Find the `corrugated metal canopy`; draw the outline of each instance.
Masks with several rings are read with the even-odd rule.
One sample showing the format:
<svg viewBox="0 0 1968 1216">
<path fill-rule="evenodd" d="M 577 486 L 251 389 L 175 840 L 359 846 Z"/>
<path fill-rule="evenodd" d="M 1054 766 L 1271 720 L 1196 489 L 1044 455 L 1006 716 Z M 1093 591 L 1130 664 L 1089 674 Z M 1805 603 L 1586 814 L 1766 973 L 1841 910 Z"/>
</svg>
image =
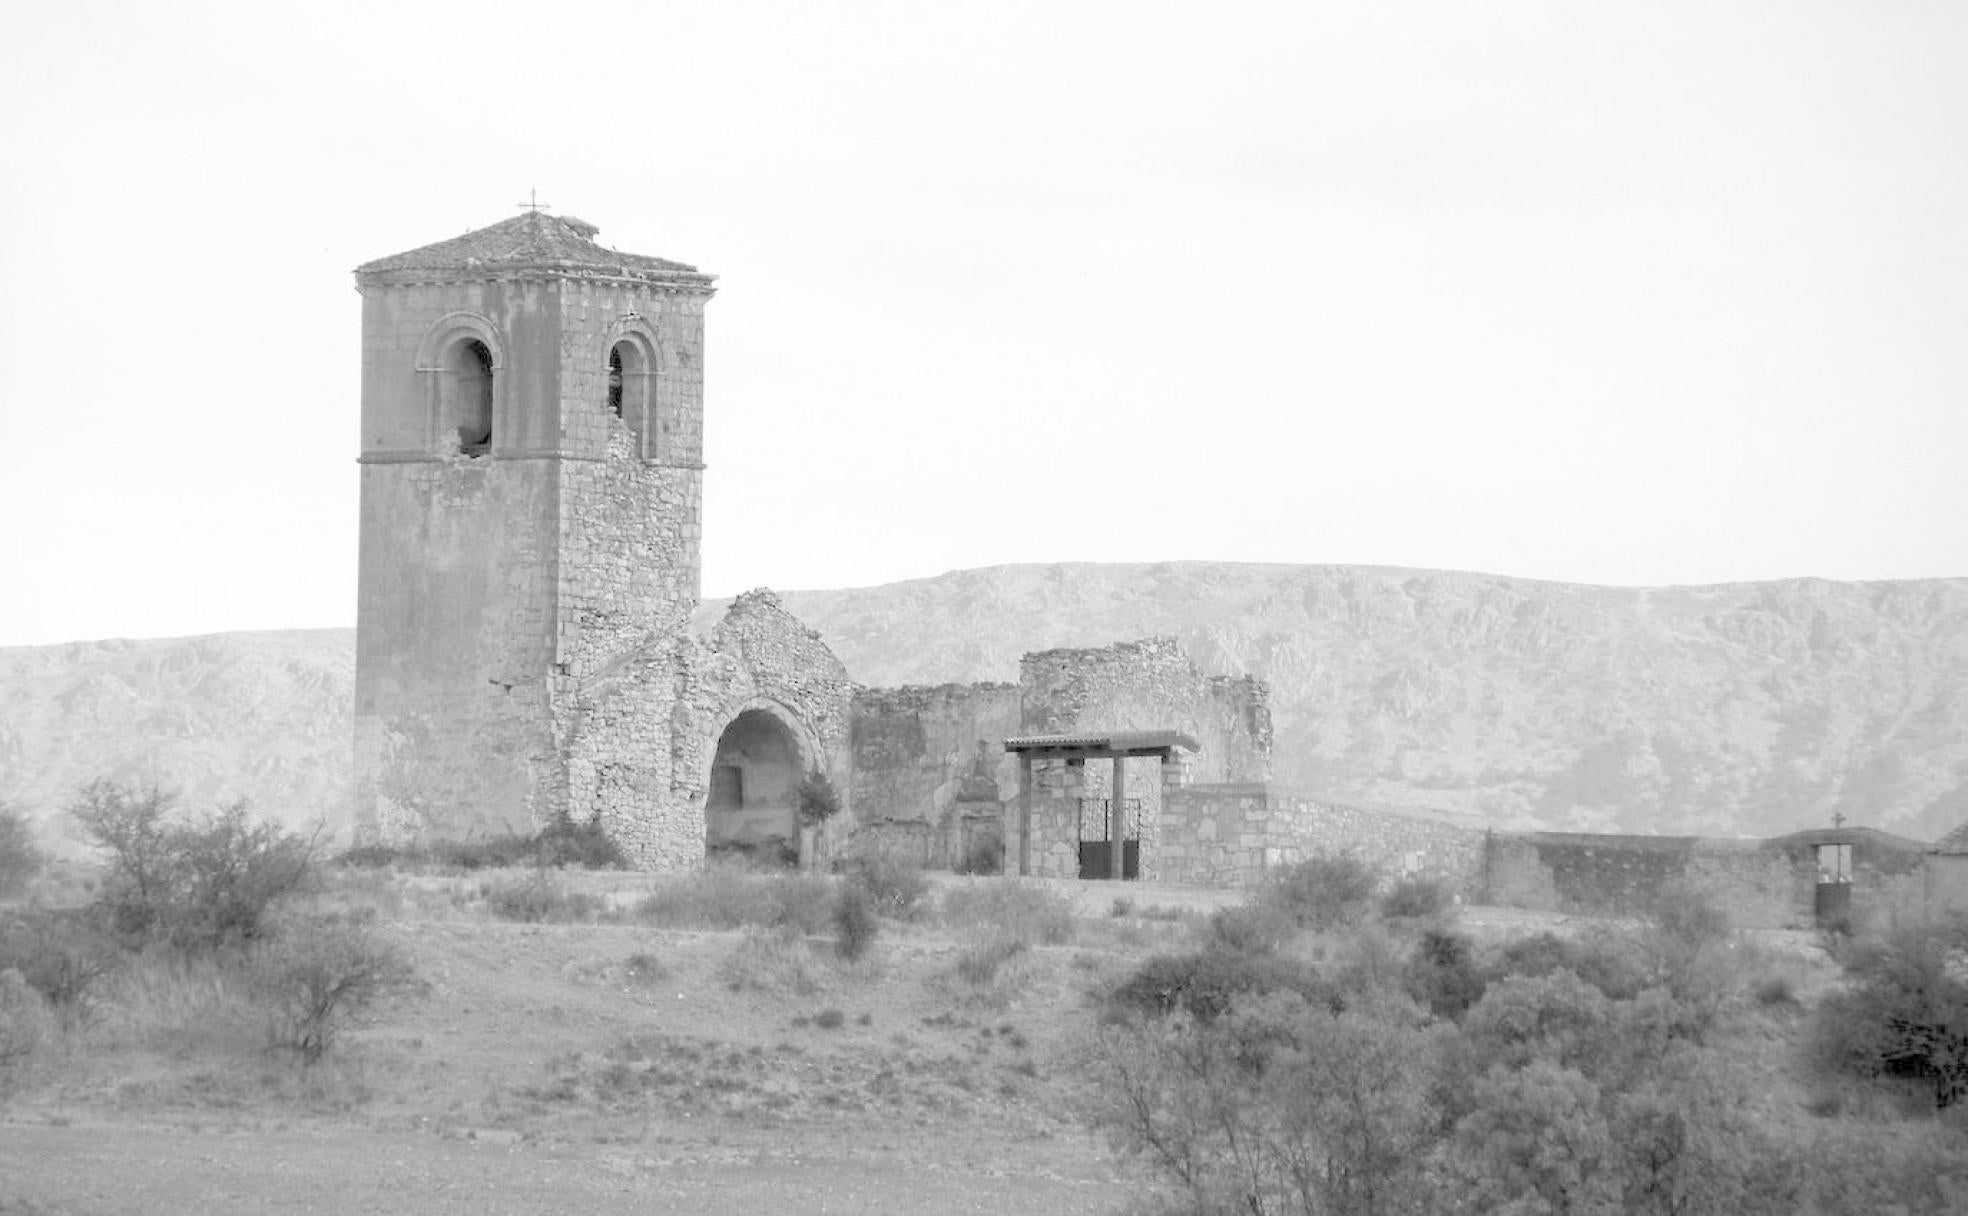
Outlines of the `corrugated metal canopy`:
<svg viewBox="0 0 1968 1216">
<path fill-rule="evenodd" d="M 1021 736 L 1006 738 L 1004 746 L 1008 752 L 1058 751 L 1067 752 L 1142 752 L 1167 751 L 1177 747 L 1190 751 L 1200 750 L 1196 739 L 1178 731 L 1163 729 L 1101 732 L 1079 732 L 1067 734 Z"/>
</svg>

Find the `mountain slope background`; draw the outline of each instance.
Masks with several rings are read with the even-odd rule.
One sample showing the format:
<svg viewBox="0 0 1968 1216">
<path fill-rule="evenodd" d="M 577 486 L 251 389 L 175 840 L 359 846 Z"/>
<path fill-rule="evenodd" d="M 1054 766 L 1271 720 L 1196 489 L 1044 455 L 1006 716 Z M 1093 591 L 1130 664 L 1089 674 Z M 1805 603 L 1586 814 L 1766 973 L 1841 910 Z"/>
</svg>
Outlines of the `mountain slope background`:
<svg viewBox="0 0 1968 1216">
<path fill-rule="evenodd" d="M 1968 579 L 1842 583 L 1817 580 L 1645 589 L 1592 587 L 1481 575 L 1374 567 L 1185 563 L 1007 565 L 870 588 L 780 593 L 787 608 L 822 632 L 857 680 L 869 685 L 1015 680 L 1023 652 L 1174 634 L 1208 673 L 1257 675 L 1272 686 L 1277 781 L 1333 801 L 1449 812 L 1502 827 L 1675 834 L 1772 835 L 1847 819 L 1926 840 L 1968 820 Z M 0 798 L 46 818 L 96 775 L 176 786 L 195 807 L 241 796 L 291 822 L 347 820 L 354 631 L 319 630 L 0 649 Z M 714 622 L 724 602 L 708 602 L 695 623 Z"/>
</svg>

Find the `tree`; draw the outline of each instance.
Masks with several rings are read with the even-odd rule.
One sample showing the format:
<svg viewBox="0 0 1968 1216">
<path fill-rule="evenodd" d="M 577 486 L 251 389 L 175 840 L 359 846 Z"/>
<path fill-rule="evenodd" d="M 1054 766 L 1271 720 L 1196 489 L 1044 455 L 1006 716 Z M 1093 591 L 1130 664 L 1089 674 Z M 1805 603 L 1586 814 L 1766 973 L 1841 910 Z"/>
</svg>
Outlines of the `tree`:
<svg viewBox="0 0 1968 1216">
<path fill-rule="evenodd" d="M 301 887 L 310 875 L 317 851 L 318 836 L 302 838 L 269 823 L 253 821 L 244 802 L 236 802 L 204 818 L 187 821 L 174 817 L 175 796 L 156 787 L 128 787 L 100 779 L 83 788 L 71 812 L 87 839 L 109 855 L 109 872 L 102 897 L 117 931 L 130 940 L 163 937 L 185 946 L 215 946 L 259 937 L 272 904 Z"/>
</svg>

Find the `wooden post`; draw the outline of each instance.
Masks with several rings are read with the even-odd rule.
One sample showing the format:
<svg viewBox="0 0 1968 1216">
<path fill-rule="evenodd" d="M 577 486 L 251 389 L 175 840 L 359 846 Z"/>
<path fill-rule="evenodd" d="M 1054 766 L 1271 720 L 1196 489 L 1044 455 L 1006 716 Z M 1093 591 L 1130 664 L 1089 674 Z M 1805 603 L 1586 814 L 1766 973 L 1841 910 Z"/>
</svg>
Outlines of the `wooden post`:
<svg viewBox="0 0 1968 1216">
<path fill-rule="evenodd" d="M 1018 802 L 1018 840 L 1017 873 L 1022 877 L 1031 875 L 1031 806 L 1032 760 L 1029 752 L 1020 752 L 1020 778 Z"/>
<path fill-rule="evenodd" d="M 1124 851 L 1125 755 L 1116 755 L 1113 759 L 1113 777 L 1111 789 L 1109 825 L 1109 842 L 1110 852 L 1109 879 L 1118 881 L 1124 879 Z"/>
</svg>

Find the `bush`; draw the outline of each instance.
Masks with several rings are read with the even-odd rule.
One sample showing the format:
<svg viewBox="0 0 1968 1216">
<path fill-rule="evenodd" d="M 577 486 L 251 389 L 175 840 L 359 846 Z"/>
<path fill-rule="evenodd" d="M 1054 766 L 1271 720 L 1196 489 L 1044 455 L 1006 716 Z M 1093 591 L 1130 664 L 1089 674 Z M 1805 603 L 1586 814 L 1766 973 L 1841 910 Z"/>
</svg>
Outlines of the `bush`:
<svg viewBox="0 0 1968 1216">
<path fill-rule="evenodd" d="M 413 976 L 405 958 L 370 927 L 335 919 L 315 918 L 288 921 L 256 950 L 251 968 L 255 991 L 268 1009 L 267 1039 L 271 1049 L 293 1051 L 304 1065 L 315 1064 L 332 1048 L 340 1035 L 385 996 L 407 989 Z"/>
<path fill-rule="evenodd" d="M 719 862 L 693 874 L 660 877 L 636 907 L 634 916 L 643 923 L 670 927 L 727 929 L 744 927 L 787 928 L 802 934 L 823 933 L 832 923 L 836 896 L 833 884 L 821 876 L 781 871 L 758 872 L 739 865 Z"/>
<path fill-rule="evenodd" d="M 796 793 L 799 821 L 802 827 L 815 828 L 835 816 L 841 810 L 839 796 L 829 777 L 816 767 L 803 779 Z"/>
<path fill-rule="evenodd" d="M 834 911 L 837 951 L 845 960 L 854 961 L 863 956 L 874 941 L 879 931 L 879 920 L 874 910 L 873 899 L 866 889 L 858 884 L 847 883 L 839 891 Z"/>
<path fill-rule="evenodd" d="M 1474 960 L 1473 943 L 1467 938 L 1444 929 L 1432 928 L 1424 932 L 1406 971 L 1406 986 L 1408 993 L 1440 1019 L 1457 1020 L 1482 997 L 1487 984 Z"/>
<path fill-rule="evenodd" d="M 1410 877 L 1398 881 L 1381 900 L 1380 908 L 1382 916 L 1388 919 L 1424 920 L 1439 917 L 1453 909 L 1454 901 L 1448 886 L 1436 878 Z"/>
<path fill-rule="evenodd" d="M 980 987 L 993 983 L 1003 965 L 1029 948 L 1023 941 L 1002 937 L 993 937 L 967 947 L 959 956 L 954 969 L 958 978 L 970 985 Z"/>
<path fill-rule="evenodd" d="M 90 909 L 24 913 L 0 922 L 0 971 L 15 969 L 26 983 L 42 995 L 65 1024 L 76 1025 L 87 1019 L 89 998 L 100 980 L 115 969 L 121 956 L 118 946 L 102 929 Z"/>
<path fill-rule="evenodd" d="M 598 812 L 583 823 L 577 823 L 564 809 L 545 827 L 530 836 L 512 833 L 459 840 L 438 840 L 419 845 L 364 844 L 350 848 L 334 860 L 340 865 L 355 867 L 380 867 L 403 864 L 457 869 L 468 871 L 526 866 L 595 869 L 627 869 L 629 859 L 603 828 Z"/>
<path fill-rule="evenodd" d="M 35 846 L 32 828 L 23 814 L 4 803 L 0 803 L 0 899 L 19 895 L 46 863 L 46 856 Z"/>
<path fill-rule="evenodd" d="M 1234 953 L 1267 954 L 1276 952 L 1297 933 L 1297 926 L 1291 917 L 1270 904 L 1261 902 L 1216 909 L 1205 923 L 1204 937 L 1206 946 Z"/>
<path fill-rule="evenodd" d="M 1929 1087 L 1936 1107 L 1944 1108 L 1968 1101 L 1968 983 L 1957 960 L 1968 950 L 1968 919 L 1903 928 L 1853 942 L 1841 952 L 1849 986 L 1824 998 L 1818 1009 L 1813 1032 L 1814 1053 L 1825 1066 L 1851 1075 L 1909 1081 Z"/>
<path fill-rule="evenodd" d="M 939 911 L 942 921 L 954 927 L 963 927 L 1026 945 L 1062 945 L 1071 941 L 1076 930 L 1071 898 L 1039 885 L 1007 880 L 992 882 L 949 886 L 943 893 Z"/>
<path fill-rule="evenodd" d="M 536 871 L 520 878 L 495 880 L 486 888 L 486 904 L 493 914 L 502 919 L 526 923 L 556 922 L 563 923 L 589 920 L 594 916 L 601 902 L 592 894 L 568 890 L 564 882 L 546 871 Z"/>
<path fill-rule="evenodd" d="M 1157 955 L 1148 959 L 1107 996 L 1108 1011 L 1123 1016 L 1165 1017 L 1178 1011 L 1199 1022 L 1209 1022 L 1224 1015 L 1240 1000 L 1277 992 L 1293 992 L 1314 1003 L 1337 1004 L 1337 995 L 1309 968 L 1292 960 L 1258 954 L 1228 954 L 1202 952 L 1176 955 Z"/>
<path fill-rule="evenodd" d="M 618 870 L 627 869 L 629 864 L 626 855 L 605 831 L 597 811 L 585 824 L 576 824 L 570 815 L 564 810 L 531 840 L 529 852 L 533 864 L 544 866 Z"/>
<path fill-rule="evenodd" d="M 318 839 L 297 837 L 272 824 L 253 822 L 243 802 L 234 803 L 207 817 L 186 822 L 173 817 L 174 797 L 154 787 L 136 788 L 98 780 L 85 787 L 71 812 L 89 840 L 110 855 L 102 899 L 118 932 L 135 942 L 160 938 L 186 948 L 212 948 L 259 937 L 275 902 L 297 891 L 310 876 Z"/>
<path fill-rule="evenodd" d="M 1301 927 L 1328 930 L 1359 923 L 1372 909 L 1378 879 L 1374 871 L 1359 859 L 1345 855 L 1317 855 L 1282 870 L 1260 890 L 1257 902 L 1276 909 Z"/>
<path fill-rule="evenodd" d="M 43 1044 L 54 1032 L 54 1021 L 42 995 L 29 984 L 18 970 L 0 967 L 0 1097 L 4 1097 L 14 1079 L 33 1059 Z"/>
<path fill-rule="evenodd" d="M 805 995 L 818 991 L 822 983 L 802 939 L 784 930 L 747 929 L 737 948 L 719 964 L 718 974 L 732 991 L 786 992 Z"/>
<path fill-rule="evenodd" d="M 914 920 L 923 910 L 929 884 L 918 867 L 876 852 L 856 859 L 847 866 L 846 881 L 865 888 L 878 914 L 901 920 Z"/>
</svg>

